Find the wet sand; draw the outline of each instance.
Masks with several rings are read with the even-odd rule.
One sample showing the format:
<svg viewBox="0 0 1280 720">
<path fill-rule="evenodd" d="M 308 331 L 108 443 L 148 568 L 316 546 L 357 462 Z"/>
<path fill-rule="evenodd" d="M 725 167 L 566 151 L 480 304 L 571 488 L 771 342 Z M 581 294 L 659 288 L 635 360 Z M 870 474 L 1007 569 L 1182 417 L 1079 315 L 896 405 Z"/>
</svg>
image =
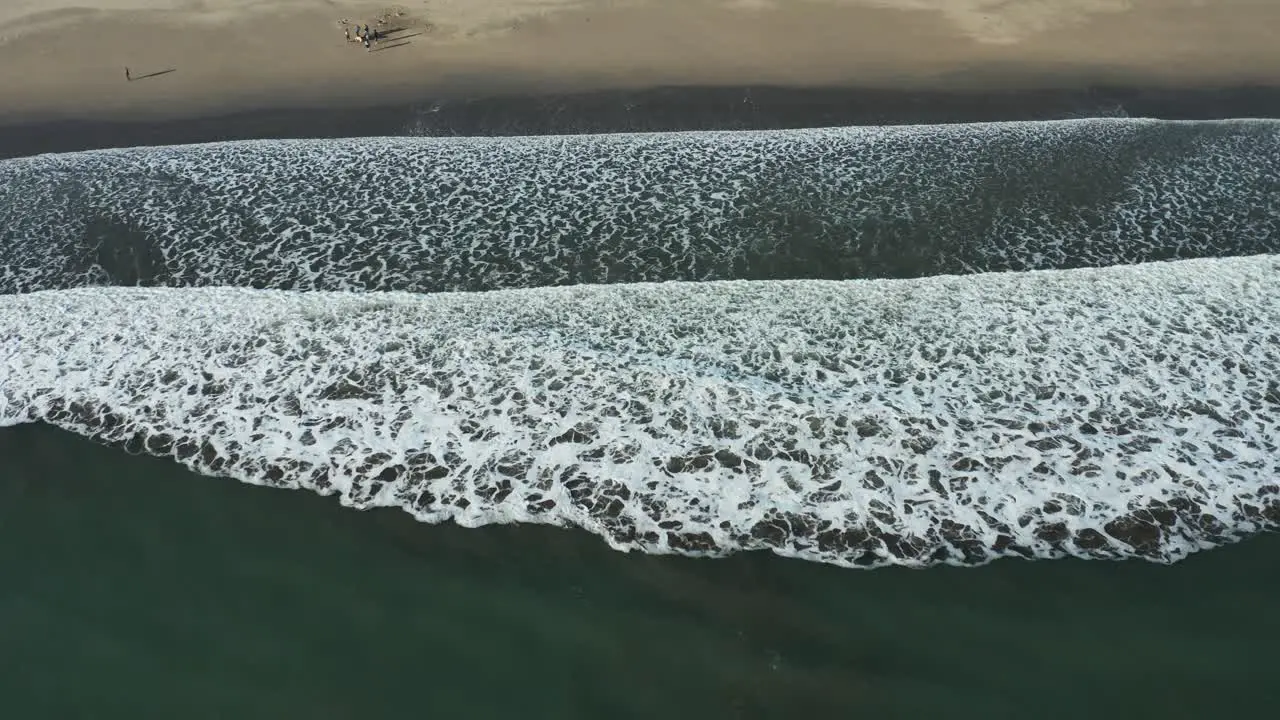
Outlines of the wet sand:
<svg viewBox="0 0 1280 720">
<path fill-rule="evenodd" d="M 486 136 L 699 130 L 781 129 L 815 127 L 1072 119 L 1090 117 L 1149 117 L 1174 120 L 1204 120 L 1247 117 L 1280 118 L 1280 87 L 1246 87 L 1203 89 L 1097 87 L 1079 89 L 940 92 L 854 88 L 680 87 L 536 95 L 443 95 L 413 103 L 360 107 L 276 108 L 192 118 L 61 120 L 0 125 L 0 158 L 104 148 L 198 143 L 228 140 L 404 136 Z"/>
</svg>

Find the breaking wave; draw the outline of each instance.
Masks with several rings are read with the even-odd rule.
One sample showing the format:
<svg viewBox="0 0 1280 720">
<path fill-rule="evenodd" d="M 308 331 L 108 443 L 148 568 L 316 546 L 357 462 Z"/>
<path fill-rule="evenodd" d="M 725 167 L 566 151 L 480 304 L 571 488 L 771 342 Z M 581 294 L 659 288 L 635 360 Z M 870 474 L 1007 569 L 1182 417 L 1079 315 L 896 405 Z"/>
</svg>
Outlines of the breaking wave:
<svg viewBox="0 0 1280 720">
<path fill-rule="evenodd" d="M 43 421 L 137 451 L 170 456 L 203 473 L 339 496 L 345 506 L 397 506 L 426 522 L 532 522 L 584 527 L 618 549 L 708 555 L 756 549 L 847 566 L 977 564 L 1002 556 L 1141 557 L 1164 562 L 1277 525 L 1280 508 L 1280 257 L 1256 256 L 1118 267 L 898 280 L 718 282 L 579 286 L 472 293 L 305 293 L 239 288 L 84 288 L 0 296 L 0 425 Z"/>
</svg>

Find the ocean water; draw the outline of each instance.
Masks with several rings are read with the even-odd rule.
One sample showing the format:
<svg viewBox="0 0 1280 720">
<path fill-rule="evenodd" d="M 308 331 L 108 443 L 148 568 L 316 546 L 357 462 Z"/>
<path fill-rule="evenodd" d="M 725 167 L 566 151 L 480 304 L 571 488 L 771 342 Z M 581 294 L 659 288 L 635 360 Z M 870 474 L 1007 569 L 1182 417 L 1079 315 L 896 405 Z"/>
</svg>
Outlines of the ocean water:
<svg viewBox="0 0 1280 720">
<path fill-rule="evenodd" d="M 1145 562 L 1003 561 L 976 568 L 854 570 L 751 552 L 715 559 L 617 553 L 587 533 L 535 525 L 425 526 L 399 510 L 352 511 L 311 493 L 274 491 L 198 476 L 162 458 L 131 456 L 41 424 L 1 429 L 0 563 L 5 579 L 0 595 L 0 686 L 6 711 L 20 717 L 360 718 L 417 714 L 478 718 L 794 718 L 798 717 L 957 718 L 1219 718 L 1226 697 L 1235 711 L 1265 716 L 1273 704 L 1280 536 L 1268 534 L 1168 566 Z"/>
<path fill-rule="evenodd" d="M 1258 670 L 1172 668 L 1162 654 L 1223 651 L 1186 635 L 1153 639 L 1204 582 L 1220 584 L 1196 611 L 1261 606 L 1274 588 L 1260 567 L 1268 539 L 1255 537 L 1280 523 L 1280 122 L 1125 120 L 516 138 L 367 138 L 236 142 L 34 156 L 0 162 L 0 438 L 19 459 L 2 523 L 59 559 L 42 581 L 39 558 L 16 550 L 8 560 L 24 591 L 10 595 L 13 618 L 38 616 L 58 579 L 128 605 L 128 589 L 112 589 L 113 577 L 139 577 L 115 552 L 151 557 L 159 550 L 85 548 L 116 575 L 76 573 L 70 540 L 39 540 L 43 520 L 77 512 L 69 538 L 119 537 L 204 496 L 208 534 L 261 523 L 240 483 L 310 491 L 263 495 L 280 525 L 253 525 L 260 540 L 219 559 L 191 545 L 190 555 L 230 572 L 242 554 L 262 554 L 253 583 L 300 559 L 270 548 L 293 532 L 347 558 L 386 553 L 361 571 L 356 559 L 337 571 L 293 586 L 272 580 L 249 597 L 369 584 L 344 603 L 346 621 L 442 646 L 482 666 L 516 651 L 516 638 L 484 639 L 483 618 L 468 613 L 475 646 L 394 611 L 395 582 L 411 597 L 427 592 L 411 565 L 447 583 L 459 607 L 499 588 L 525 587 L 530 608 L 595 598 L 598 628 L 575 625 L 560 606 L 538 641 L 544 652 L 574 659 L 602 656 L 610 631 L 636 644 L 596 670 L 597 690 L 522 685 L 544 716 L 679 714 L 679 708 L 713 717 L 792 717 L 797 708 L 910 716 L 962 705 L 967 713 L 1098 712 L 1096 701 L 1068 701 L 1042 678 L 1005 693 L 993 679 L 953 675 L 969 661 L 925 642 L 941 633 L 1023 665 L 1063 635 L 1040 612 L 1080 604 L 1080 627 L 1116 628 L 1125 617 L 1145 660 L 1103 659 L 1109 650 L 1103 633 L 1062 652 L 1062 672 L 1093 682 L 1158 666 L 1188 681 L 1208 673 L 1243 698 Z M 1161 708 L 1203 717 L 1211 697 L 1189 686 L 1152 700 L 1153 687 L 1113 680 L 1111 710 Z M 866 625 L 838 619 L 836 608 L 870 592 L 860 611 L 885 617 L 884 638 L 857 650 Z M 302 691 L 300 675 L 268 703 L 263 689 L 226 699 L 220 712 L 258 711 Z M 1200 632 L 1237 647 L 1249 636 L 1243 617 L 1199 618 Z M 945 594 L 972 581 L 971 599 L 899 607 L 910 592 Z M 107 685 L 41 703 L 127 703 Z M 222 613 L 188 632 L 264 632 Z M 333 717 L 356 716 L 361 691 L 329 691 Z M 683 675 L 629 668 L 662 664 L 675 647 L 688 646 Z M 489 606 L 528 640 L 530 611 Z M 93 647 L 146 662 L 137 637 Z M 104 518 L 93 517 L 103 482 L 122 486 Z M 989 606 L 981 627 L 965 636 L 966 603 Z M 1027 591 L 1036 619 L 1015 651 Z M 1162 568 L 1199 551 L 1251 538 L 1247 544 Z M 974 568 L 1001 557 L 1054 561 Z M 1073 592 L 1055 597 L 1055 578 L 1077 578 Z M 463 712 L 452 694 L 434 699 L 440 711 Z M 667 689 L 644 701 L 640 677 Z M 893 626 L 916 654 L 894 653 Z M 695 631 L 718 611 L 737 619 Z M 135 504 L 150 508 L 132 520 L 115 517 Z M 272 642 L 297 644 L 302 624 Z M 287 663 L 285 646 L 257 650 Z"/>
<path fill-rule="evenodd" d="M 0 293 L 97 285 L 220 286 L 291 290 L 443 292 L 585 284 L 720 280 L 909 278 L 945 274 L 1087 267 L 1274 252 L 1280 231 L 1279 126 L 1273 121 L 1171 122 L 1144 120 L 1084 120 L 1059 122 L 510 138 L 377 138 L 337 141 L 255 141 L 37 156 L 0 163 Z"/>
</svg>

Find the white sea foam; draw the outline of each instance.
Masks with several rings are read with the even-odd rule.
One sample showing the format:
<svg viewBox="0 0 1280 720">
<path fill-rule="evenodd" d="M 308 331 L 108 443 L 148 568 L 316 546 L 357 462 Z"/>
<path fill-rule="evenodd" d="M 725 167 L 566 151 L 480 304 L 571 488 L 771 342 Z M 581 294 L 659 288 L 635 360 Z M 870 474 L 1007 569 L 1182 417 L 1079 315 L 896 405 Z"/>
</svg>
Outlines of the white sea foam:
<svg viewBox="0 0 1280 720">
<path fill-rule="evenodd" d="M 691 280 L 900 277 L 998 270 L 1051 269 L 1280 252 L 1280 122 L 1258 121 L 1179 123 L 1143 119 L 804 130 L 503 138 L 372 138 L 314 141 L 254 141 L 77 153 L 0 162 L 0 293 L 104 284 L 437 292 L 591 283 Z"/>
<path fill-rule="evenodd" d="M 438 295 L 302 293 L 240 289 L 77 289 L 0 297 L 0 425 L 42 420 L 89 435 L 175 457 L 197 470 L 254 483 L 337 493 L 345 506 L 398 506 L 427 522 L 533 522 L 583 526 L 619 549 L 709 554 L 755 549 L 845 565 L 976 563 L 1003 555 L 1129 557 L 1166 561 L 1273 526 L 1280 517 L 1280 257 L 1258 256 L 1099 269 L 938 277 L 919 280 L 686 283 L 596 286 Z"/>
</svg>

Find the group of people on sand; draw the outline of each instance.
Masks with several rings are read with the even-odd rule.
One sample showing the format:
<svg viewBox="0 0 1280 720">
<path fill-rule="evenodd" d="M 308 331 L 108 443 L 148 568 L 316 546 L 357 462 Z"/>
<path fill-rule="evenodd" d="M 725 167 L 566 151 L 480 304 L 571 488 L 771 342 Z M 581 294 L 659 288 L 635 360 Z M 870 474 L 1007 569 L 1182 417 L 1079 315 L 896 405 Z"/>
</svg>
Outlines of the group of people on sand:
<svg viewBox="0 0 1280 720">
<path fill-rule="evenodd" d="M 353 33 L 351 27 L 344 28 L 347 42 L 362 42 L 366 50 L 371 49 L 371 43 L 376 44 L 379 39 L 384 39 L 382 33 L 375 27 L 372 31 L 367 23 L 363 27 L 356 25 Z"/>
</svg>

